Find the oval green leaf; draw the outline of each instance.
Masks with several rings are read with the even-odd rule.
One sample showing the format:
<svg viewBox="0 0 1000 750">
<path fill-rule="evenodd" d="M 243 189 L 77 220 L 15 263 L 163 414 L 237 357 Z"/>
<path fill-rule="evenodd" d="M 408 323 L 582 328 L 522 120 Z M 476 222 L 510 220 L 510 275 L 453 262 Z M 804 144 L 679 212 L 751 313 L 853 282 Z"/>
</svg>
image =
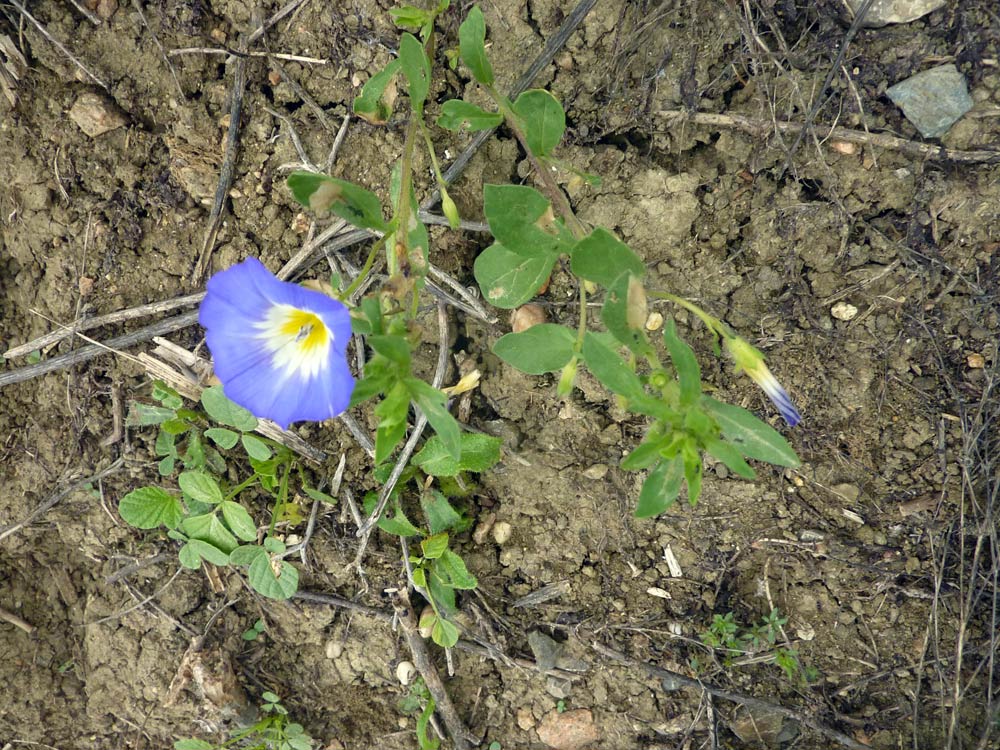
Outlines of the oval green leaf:
<svg viewBox="0 0 1000 750">
<path fill-rule="evenodd" d="M 180 523 L 184 513 L 182 505 L 178 499 L 160 487 L 150 486 L 132 491 L 123 497 L 119 503 L 119 513 L 126 522 L 139 529 L 153 529 L 162 525 L 172 529 Z"/>
<path fill-rule="evenodd" d="M 655 516 L 663 512 L 675 502 L 684 478 L 684 462 L 681 456 L 677 455 L 673 459 L 662 461 L 651 471 L 643 484 L 635 513 L 637 518 L 647 518 Z"/>
<path fill-rule="evenodd" d="M 522 93 L 513 104 L 513 111 L 522 118 L 526 141 L 531 151 L 538 156 L 547 156 L 557 146 L 563 135 L 566 125 L 565 113 L 560 103 L 550 92 L 539 89 L 532 89 Z"/>
<path fill-rule="evenodd" d="M 257 427 L 257 420 L 250 412 L 234 403 L 226 397 L 221 386 L 213 386 L 202 391 L 201 402 L 207 414 L 213 421 L 223 425 L 234 427 L 241 431 L 251 431 Z"/>
<path fill-rule="evenodd" d="M 199 471 L 185 471 L 178 476 L 178 483 L 182 491 L 194 499 L 204 503 L 217 504 L 223 501 L 223 494 L 216 480 L 206 473 Z"/>
<path fill-rule="evenodd" d="M 505 309 L 515 308 L 537 295 L 538 291 L 548 278 L 557 259 L 557 255 L 539 255 L 531 257 L 512 252 L 500 244 L 493 244 L 482 252 L 476 259 L 474 265 L 474 275 L 485 298 L 494 306 Z"/>
<path fill-rule="evenodd" d="M 575 336 L 571 330 L 561 325 L 545 323 L 533 326 L 519 333 L 511 333 L 503 336 L 493 345 L 493 352 L 503 360 L 525 373 L 537 375 L 560 370 L 572 357 L 574 352 Z"/>
</svg>

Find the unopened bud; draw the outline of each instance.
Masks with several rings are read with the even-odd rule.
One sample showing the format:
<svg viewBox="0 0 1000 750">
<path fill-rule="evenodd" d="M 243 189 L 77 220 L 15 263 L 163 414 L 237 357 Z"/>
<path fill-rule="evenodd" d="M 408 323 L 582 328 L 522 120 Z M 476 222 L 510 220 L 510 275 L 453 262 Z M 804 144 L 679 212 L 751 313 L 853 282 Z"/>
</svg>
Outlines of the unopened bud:
<svg viewBox="0 0 1000 750">
<path fill-rule="evenodd" d="M 561 397 L 569 395 L 571 393 L 574 386 L 578 363 L 575 356 L 562 369 L 560 380 L 557 389 L 557 395 Z"/>
<path fill-rule="evenodd" d="M 460 216 L 456 205 L 446 190 L 442 186 L 441 191 L 441 198 L 442 210 L 449 223 L 450 229 L 458 229 L 460 225 Z"/>
<path fill-rule="evenodd" d="M 629 282 L 626 304 L 626 319 L 630 328 L 635 329 L 640 329 L 645 325 L 648 313 L 646 293 L 641 281 L 637 278 L 631 275 Z"/>
</svg>

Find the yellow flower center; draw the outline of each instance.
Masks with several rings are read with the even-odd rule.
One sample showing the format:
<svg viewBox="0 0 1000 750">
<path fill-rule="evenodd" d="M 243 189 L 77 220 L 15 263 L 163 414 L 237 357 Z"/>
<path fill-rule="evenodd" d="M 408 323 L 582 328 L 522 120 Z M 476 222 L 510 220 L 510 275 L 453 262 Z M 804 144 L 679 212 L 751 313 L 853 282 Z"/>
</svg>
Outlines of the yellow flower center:
<svg viewBox="0 0 1000 750">
<path fill-rule="evenodd" d="M 283 371 L 285 377 L 296 376 L 307 379 L 315 377 L 326 367 L 329 349 L 334 337 L 321 318 L 312 312 L 284 304 L 276 304 L 269 309 L 264 320 L 256 324 L 267 350 L 272 354 L 274 367 Z"/>
<path fill-rule="evenodd" d="M 291 308 L 286 314 L 285 320 L 280 326 L 279 335 L 284 338 L 292 338 L 294 344 L 301 350 L 303 354 L 307 354 L 319 347 L 325 347 L 329 338 L 328 330 L 320 318 L 312 312 Z"/>
</svg>

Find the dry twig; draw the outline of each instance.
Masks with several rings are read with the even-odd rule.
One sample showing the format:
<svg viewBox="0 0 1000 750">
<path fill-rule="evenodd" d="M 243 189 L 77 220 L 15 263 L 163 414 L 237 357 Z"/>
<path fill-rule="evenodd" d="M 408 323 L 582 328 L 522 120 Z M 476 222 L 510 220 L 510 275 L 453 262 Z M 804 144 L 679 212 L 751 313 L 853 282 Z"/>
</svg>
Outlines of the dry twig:
<svg viewBox="0 0 1000 750">
<path fill-rule="evenodd" d="M 413 658 L 414 664 L 421 676 L 436 705 L 436 709 L 440 714 L 457 750 L 467 750 L 472 745 L 478 745 L 479 741 L 465 726 L 459 715 L 429 654 L 426 642 L 421 636 L 414 611 L 405 587 L 397 590 L 389 592 L 396 617 Z"/>
<path fill-rule="evenodd" d="M 24 7 L 19 0 L 8 0 L 36 29 L 40 34 L 52 44 L 91 80 L 107 92 L 110 88 L 99 78 L 93 73 L 60 42 L 51 35 L 40 22 L 31 15 Z"/>
<path fill-rule="evenodd" d="M 120 457 L 107 467 L 91 476 L 80 480 L 71 484 L 62 490 L 56 492 L 40 504 L 23 520 L 0 530 L 0 541 L 15 533 L 24 527 L 32 523 L 47 512 L 66 497 L 118 471 L 124 464 L 124 457 Z"/>
<path fill-rule="evenodd" d="M 705 691 L 714 697 L 761 710 L 773 712 L 790 719 L 794 719 L 851 750 L 870 750 L 869 746 L 861 744 L 852 738 L 828 726 L 807 714 L 769 701 L 729 691 L 666 669 L 636 660 L 595 640 L 591 645 L 593 650 L 597 653 L 662 680 L 667 679 L 675 683 L 701 691 Z"/>
<path fill-rule="evenodd" d="M 946 148 L 930 144 L 917 142 L 882 133 L 874 133 L 841 127 L 815 126 L 816 135 L 822 139 L 830 138 L 836 140 L 894 150 L 914 158 L 967 164 L 980 163 L 986 164 L 1000 163 L 1000 150 L 980 150 L 966 151 Z M 800 133 L 809 127 L 803 123 L 783 121 L 768 122 L 739 115 L 692 112 L 681 110 L 665 110 L 657 113 L 662 117 L 675 121 L 685 121 L 705 126 L 737 129 L 758 137 L 764 137 L 775 128 L 782 133 Z"/>
</svg>

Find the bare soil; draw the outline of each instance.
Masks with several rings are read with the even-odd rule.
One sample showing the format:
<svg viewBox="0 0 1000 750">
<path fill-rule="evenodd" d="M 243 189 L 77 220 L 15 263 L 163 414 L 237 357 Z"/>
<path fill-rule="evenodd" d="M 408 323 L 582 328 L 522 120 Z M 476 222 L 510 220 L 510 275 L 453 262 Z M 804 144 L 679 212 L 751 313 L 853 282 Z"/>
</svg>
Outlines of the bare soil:
<svg viewBox="0 0 1000 750">
<path fill-rule="evenodd" d="M 645 428 L 584 373 L 573 396 L 560 401 L 551 378 L 519 375 L 490 354 L 489 345 L 507 331 L 451 311 L 456 363 L 470 357 L 484 374 L 468 422 L 506 438 L 504 462 L 483 476 L 466 503 L 475 524 L 510 523 L 510 538 L 461 536 L 460 548 L 481 589 L 461 602 L 465 632 L 519 663 L 455 650 L 447 686 L 465 723 L 485 746 L 543 747 L 538 728 L 572 709 L 590 709 L 602 748 L 841 746 L 808 719 L 876 748 L 997 747 L 997 396 L 1000 236 L 1000 166 L 826 139 L 820 126 L 798 141 L 775 124 L 806 121 L 921 140 L 884 91 L 913 72 L 951 60 L 966 77 L 976 106 L 939 143 L 952 150 L 993 149 L 1000 140 L 1000 20 L 991 0 L 953 0 L 916 23 L 859 31 L 825 91 L 822 86 L 848 29 L 837 2 L 611 1 L 597 5 L 537 81 L 565 102 L 570 126 L 560 158 L 603 179 L 595 188 L 562 177 L 582 219 L 614 229 L 648 264 L 651 286 L 686 295 L 725 319 L 762 349 L 806 417 L 788 436 L 804 462 L 800 471 L 762 470 L 753 484 L 708 465 L 702 502 L 645 522 L 632 516 L 641 477 L 616 468 Z M 116 408 L 150 394 L 144 371 L 123 352 L 3 388 L 0 422 L 0 605 L 34 630 L 0 619 L 0 747 L 162 748 L 187 735 L 220 740 L 232 719 L 203 684 L 178 685 L 183 659 L 197 637 L 204 673 L 256 702 L 261 690 L 274 690 L 323 748 L 414 748 L 414 719 L 400 714 L 396 663 L 410 658 L 405 641 L 382 617 L 312 603 L 263 601 L 232 573 L 217 594 L 203 573 L 180 569 L 172 540 L 129 528 L 116 513 L 120 496 L 157 478 L 149 430 L 111 439 Z M 98 3 L 95 25 L 68 3 L 39 0 L 28 11 L 108 88 L 88 77 L 13 7 L 0 7 L 0 26 L 26 58 L 13 107 L 0 96 L 0 350 L 21 344 L 61 324 L 191 292 L 224 150 L 234 65 L 225 55 L 165 52 L 190 47 L 233 48 L 281 3 Z M 253 255 L 275 270 L 302 247 L 304 224 L 283 183 L 284 166 L 298 161 L 289 122 L 312 161 L 322 164 L 361 84 L 392 57 L 398 38 L 383 0 L 304 4 L 249 49 L 324 59 L 323 64 L 250 58 L 235 175 L 210 269 L 219 270 Z M 375 537 L 359 579 L 353 521 L 339 508 L 321 512 L 300 585 L 389 613 L 382 591 L 402 575 L 395 539 Z M 515 81 L 573 8 L 564 0 L 483 3 L 500 88 Z M 767 650 L 725 661 L 698 641 L 716 613 L 749 625 L 777 606 L 788 619 L 782 638 L 820 677 L 812 684 L 786 679 Z M 352 120 L 332 172 L 385 194 L 390 166 L 401 151 L 403 122 L 377 128 Z M 514 139 L 501 130 L 482 148 L 453 191 L 464 218 L 480 219 L 483 183 L 533 180 Z M 767 399 L 716 357 L 696 319 L 675 315 L 718 395 L 778 422 Z M 357 497 L 375 486 L 368 459 L 338 422 L 299 430 L 333 462 L 315 472 L 327 478 L 346 451 L 348 485 Z M 593 644 L 798 711 L 798 722 L 672 684 L 593 649 Z M 433 261 L 466 285 L 484 236 L 434 230 Z M 554 321 L 575 322 L 574 286 L 559 269 L 542 301 Z M 125 124 L 98 136 L 87 135 L 69 113 L 95 96 L 99 115 Z M 541 633 L 562 644 L 558 677 L 533 670 Z M 435 79 L 436 101 L 476 93 L 461 68 Z M 758 128 L 697 124 L 690 112 L 749 118 Z M 461 3 L 445 15 L 440 51 L 456 45 Z M 435 135 L 448 162 L 470 139 Z M 149 321 L 89 331 L 102 341 Z M 260 617 L 268 629 L 256 642 L 240 635 Z M 101 481 L 79 484 L 121 457 L 122 465 Z M 189 348 L 200 338 L 194 326 L 171 337 Z M 49 358 L 84 344 L 68 339 L 41 356 Z M 58 503 L 21 527 L 35 508 L 58 495 Z M 518 601 L 551 585 L 540 604 Z"/>
</svg>

